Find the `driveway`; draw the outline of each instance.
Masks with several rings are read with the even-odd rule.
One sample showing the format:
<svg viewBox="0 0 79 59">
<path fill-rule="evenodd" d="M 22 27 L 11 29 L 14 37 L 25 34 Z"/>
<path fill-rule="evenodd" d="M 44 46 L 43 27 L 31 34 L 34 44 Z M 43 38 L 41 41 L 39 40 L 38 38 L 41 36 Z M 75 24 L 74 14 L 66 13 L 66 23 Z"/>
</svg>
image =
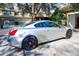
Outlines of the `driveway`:
<svg viewBox="0 0 79 59">
<path fill-rule="evenodd" d="M 42 45 L 35 49 L 31 51 L 25 51 L 27 57 L 28 56 L 79 56 L 79 32 L 74 32 L 73 35 L 74 36 L 70 39 L 64 39 L 60 40 L 50 43 L 43 45 Z M 0 56 L 20 56 L 21 55 L 22 56 L 23 55 L 23 51 L 21 50 L 22 51 L 17 51 L 15 47 L 10 47 L 12 46 L 8 45 L 8 41 L 7 43 L 5 39 L 0 45 Z"/>
</svg>

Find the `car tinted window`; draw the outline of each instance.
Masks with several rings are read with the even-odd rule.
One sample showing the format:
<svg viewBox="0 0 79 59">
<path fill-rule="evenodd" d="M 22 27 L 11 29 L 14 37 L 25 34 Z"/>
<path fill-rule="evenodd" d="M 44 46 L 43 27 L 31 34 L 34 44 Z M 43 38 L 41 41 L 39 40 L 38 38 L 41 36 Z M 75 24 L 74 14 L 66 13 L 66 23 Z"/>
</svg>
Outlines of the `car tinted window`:
<svg viewBox="0 0 79 59">
<path fill-rule="evenodd" d="M 43 23 L 44 27 L 60 27 L 58 25 L 53 22 L 45 22 Z"/>
<path fill-rule="evenodd" d="M 60 27 L 58 25 L 52 22 L 43 22 L 35 24 L 35 27 Z"/>
<path fill-rule="evenodd" d="M 52 22 L 49 22 L 49 25 L 47 26 L 52 27 L 59 27 L 56 23 Z"/>
<path fill-rule="evenodd" d="M 35 23 L 35 27 L 43 27 L 43 23 L 37 23 L 36 25 Z"/>
</svg>

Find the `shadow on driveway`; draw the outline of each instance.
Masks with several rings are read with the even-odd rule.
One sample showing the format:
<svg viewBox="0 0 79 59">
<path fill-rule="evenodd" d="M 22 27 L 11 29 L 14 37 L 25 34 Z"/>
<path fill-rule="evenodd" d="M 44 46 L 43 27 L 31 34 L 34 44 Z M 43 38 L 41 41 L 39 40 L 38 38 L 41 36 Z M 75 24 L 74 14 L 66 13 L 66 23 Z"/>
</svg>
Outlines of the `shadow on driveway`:
<svg viewBox="0 0 79 59">
<path fill-rule="evenodd" d="M 61 37 L 63 38 L 59 38 L 54 40 L 43 42 L 39 44 L 38 45 L 38 46 L 50 43 L 56 41 L 63 39 L 65 39 L 65 37 Z"/>
</svg>

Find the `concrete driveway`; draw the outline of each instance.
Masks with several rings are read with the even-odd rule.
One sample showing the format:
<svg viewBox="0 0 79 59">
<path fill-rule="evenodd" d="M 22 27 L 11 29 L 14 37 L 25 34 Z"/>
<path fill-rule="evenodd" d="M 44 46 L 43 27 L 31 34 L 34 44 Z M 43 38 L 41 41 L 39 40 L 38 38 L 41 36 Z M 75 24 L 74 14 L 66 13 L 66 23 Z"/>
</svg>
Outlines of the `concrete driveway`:
<svg viewBox="0 0 79 59">
<path fill-rule="evenodd" d="M 74 32 L 73 35 L 74 36 L 70 39 L 64 39 L 53 42 L 48 44 L 42 45 L 35 49 L 31 51 L 26 51 L 25 54 L 26 52 L 26 56 L 79 56 L 79 32 Z M 8 45 L 8 41 L 7 43 L 5 39 L 3 42 L 3 43 L 0 44 L 0 56 L 20 56 L 21 55 L 22 56 L 23 55 L 23 51 L 21 50 L 22 51 L 17 51 L 15 47 L 10 47 L 12 46 Z"/>
</svg>

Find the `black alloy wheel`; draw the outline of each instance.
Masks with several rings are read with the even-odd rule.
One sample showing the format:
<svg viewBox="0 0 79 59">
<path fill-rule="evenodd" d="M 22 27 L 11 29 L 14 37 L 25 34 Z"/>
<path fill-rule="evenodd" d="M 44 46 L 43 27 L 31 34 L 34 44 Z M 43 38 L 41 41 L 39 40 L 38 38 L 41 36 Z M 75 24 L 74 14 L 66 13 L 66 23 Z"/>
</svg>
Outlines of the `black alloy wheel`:
<svg viewBox="0 0 79 59">
<path fill-rule="evenodd" d="M 66 39 L 70 39 L 72 36 L 72 31 L 73 30 L 69 29 L 66 34 Z"/>
<path fill-rule="evenodd" d="M 23 41 L 22 42 L 22 49 L 24 49 L 28 51 L 31 50 L 35 49 L 38 45 L 38 40 L 35 36 L 31 35 L 30 35 L 26 37 L 25 37 Z"/>
</svg>

